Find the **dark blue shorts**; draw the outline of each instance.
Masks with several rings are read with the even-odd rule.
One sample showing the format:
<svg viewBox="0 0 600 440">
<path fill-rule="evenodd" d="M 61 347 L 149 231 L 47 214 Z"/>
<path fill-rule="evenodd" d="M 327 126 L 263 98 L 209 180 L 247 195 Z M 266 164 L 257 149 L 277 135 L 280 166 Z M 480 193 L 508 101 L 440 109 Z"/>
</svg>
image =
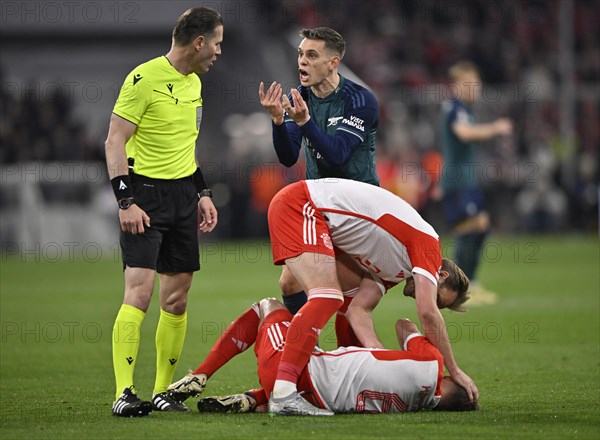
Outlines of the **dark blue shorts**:
<svg viewBox="0 0 600 440">
<path fill-rule="evenodd" d="M 481 191 L 474 186 L 469 188 L 461 189 L 448 192 L 444 195 L 443 201 L 443 205 L 445 213 L 446 221 L 450 226 L 454 226 L 462 221 L 474 216 L 486 210 L 485 200 Z"/>
<path fill-rule="evenodd" d="M 136 235 L 120 231 L 120 242 L 124 266 L 154 269 L 159 273 L 169 273 L 194 272 L 200 269 L 198 234 L 198 200 L 196 188 L 191 178 L 172 180 L 153 179 L 135 174 L 132 178 L 133 193 L 136 204 L 147 213 L 150 218 L 151 228 L 145 228 L 145 233 Z"/>
</svg>

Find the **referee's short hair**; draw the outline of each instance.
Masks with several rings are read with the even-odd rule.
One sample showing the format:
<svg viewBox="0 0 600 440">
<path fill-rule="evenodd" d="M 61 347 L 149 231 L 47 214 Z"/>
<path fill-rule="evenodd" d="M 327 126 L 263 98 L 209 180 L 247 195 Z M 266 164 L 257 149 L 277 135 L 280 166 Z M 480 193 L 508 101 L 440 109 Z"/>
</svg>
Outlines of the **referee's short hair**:
<svg viewBox="0 0 600 440">
<path fill-rule="evenodd" d="M 199 36 L 204 36 L 209 37 L 213 35 L 217 27 L 223 25 L 223 20 L 219 13 L 212 9 L 204 7 L 195 7 L 187 10 L 180 16 L 173 30 L 173 39 L 178 46 L 186 46 Z"/>
<path fill-rule="evenodd" d="M 342 36 L 336 31 L 327 27 L 317 27 L 319 28 L 307 29 L 303 29 L 300 33 L 301 36 L 307 39 L 314 40 L 320 40 L 325 42 L 325 47 L 328 49 L 333 51 L 339 55 L 341 60 L 345 54 L 346 44 Z"/>
</svg>

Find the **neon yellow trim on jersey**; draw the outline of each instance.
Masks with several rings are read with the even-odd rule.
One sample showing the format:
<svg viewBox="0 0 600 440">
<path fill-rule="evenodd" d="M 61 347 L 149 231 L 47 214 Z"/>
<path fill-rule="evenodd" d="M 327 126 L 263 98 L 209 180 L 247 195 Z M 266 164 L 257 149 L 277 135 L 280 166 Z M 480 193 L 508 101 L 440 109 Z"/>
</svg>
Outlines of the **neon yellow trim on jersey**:
<svg viewBox="0 0 600 440">
<path fill-rule="evenodd" d="M 162 179 L 176 179 L 192 175 L 196 169 L 195 146 L 202 114 L 201 81 L 196 74 L 183 75 L 176 70 L 165 56 L 161 56 L 138 66 L 127 76 L 114 107 L 113 113 L 137 125 L 137 129 L 126 145 L 127 156 L 135 159 L 134 172 L 148 177 Z"/>
</svg>

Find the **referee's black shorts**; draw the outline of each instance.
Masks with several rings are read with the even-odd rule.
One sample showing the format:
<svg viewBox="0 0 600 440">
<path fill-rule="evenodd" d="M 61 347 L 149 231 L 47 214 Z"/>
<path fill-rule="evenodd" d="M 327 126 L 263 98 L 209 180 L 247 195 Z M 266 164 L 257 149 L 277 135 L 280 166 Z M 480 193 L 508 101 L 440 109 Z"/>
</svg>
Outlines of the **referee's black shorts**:
<svg viewBox="0 0 600 440">
<path fill-rule="evenodd" d="M 135 202 L 150 218 L 150 228 L 144 225 L 145 233 L 136 235 L 120 231 L 120 242 L 124 266 L 154 269 L 159 273 L 170 273 L 193 272 L 200 269 L 198 234 L 198 202 L 197 191 L 191 177 L 173 180 L 154 179 L 136 174 L 132 176 L 133 193 Z"/>
</svg>

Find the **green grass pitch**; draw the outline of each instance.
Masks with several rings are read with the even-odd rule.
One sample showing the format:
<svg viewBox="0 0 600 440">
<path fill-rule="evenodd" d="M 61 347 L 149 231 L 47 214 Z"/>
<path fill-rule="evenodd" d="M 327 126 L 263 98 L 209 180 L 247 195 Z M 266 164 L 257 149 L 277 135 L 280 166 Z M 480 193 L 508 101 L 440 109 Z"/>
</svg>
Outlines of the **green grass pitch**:
<svg viewBox="0 0 600 440">
<path fill-rule="evenodd" d="M 231 438 L 250 439 L 263 438 L 342 439 L 359 438 L 600 438 L 600 407 L 599 242 L 597 237 L 516 237 L 492 238 L 487 246 L 481 273 L 482 282 L 501 296 L 496 306 L 474 308 L 465 314 L 444 313 L 459 365 L 473 377 L 481 392 L 481 411 L 474 413 L 422 413 L 391 415 L 340 415 L 327 419 L 274 417 L 264 414 L 240 415 L 202 415 L 195 411 L 185 414 L 155 413 L 144 419 L 122 419 L 111 416 L 114 383 L 111 356 L 111 327 L 122 298 L 122 276 L 116 255 L 74 252 L 57 262 L 55 249 L 45 249 L 19 257 L 1 257 L 0 438 L 124 438 Z M 176 372 L 176 379 L 198 364 L 223 328 L 253 301 L 268 296 L 278 296 L 279 268 L 272 266 L 267 243 L 239 243 L 204 244 L 203 269 L 194 279 L 189 302 L 189 325 L 184 351 Z M 250 349 L 217 373 L 207 385 L 206 395 L 238 392 L 257 385 L 254 355 Z M 142 340 L 136 368 L 136 385 L 142 398 L 149 398 L 154 380 L 154 331 L 158 317 L 156 296 L 142 326 Z M 414 300 L 402 296 L 401 287 L 390 291 L 375 313 L 377 330 L 386 346 L 396 347 L 393 324 L 400 316 L 416 319 Z M 334 337 L 330 324 L 322 333 L 321 347 L 333 349 Z"/>
</svg>

